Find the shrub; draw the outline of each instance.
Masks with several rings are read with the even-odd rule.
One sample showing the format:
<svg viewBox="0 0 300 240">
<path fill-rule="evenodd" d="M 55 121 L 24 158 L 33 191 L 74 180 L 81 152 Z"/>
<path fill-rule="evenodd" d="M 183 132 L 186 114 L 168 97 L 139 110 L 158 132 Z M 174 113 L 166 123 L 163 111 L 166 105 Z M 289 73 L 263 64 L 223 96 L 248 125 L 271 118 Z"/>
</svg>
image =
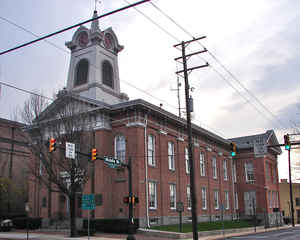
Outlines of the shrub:
<svg viewBox="0 0 300 240">
<path fill-rule="evenodd" d="M 13 219 L 13 224 L 15 228 L 20 229 L 26 229 L 27 227 L 27 220 L 28 222 L 28 228 L 32 230 L 37 229 L 41 227 L 42 219 L 42 218 L 35 217 L 37 218 L 32 218 L 20 217 L 22 218 L 17 218 Z"/>
<path fill-rule="evenodd" d="M 98 232 L 115 233 L 128 233 L 128 228 L 129 224 L 128 223 L 128 219 L 91 219 L 90 222 L 90 229 L 91 229 Z M 139 225 L 139 223 L 138 219 L 134 219 L 134 230 L 135 232 Z M 86 229 L 88 228 L 88 220 L 86 219 L 84 219 L 83 225 L 83 229 L 87 230 Z"/>
</svg>

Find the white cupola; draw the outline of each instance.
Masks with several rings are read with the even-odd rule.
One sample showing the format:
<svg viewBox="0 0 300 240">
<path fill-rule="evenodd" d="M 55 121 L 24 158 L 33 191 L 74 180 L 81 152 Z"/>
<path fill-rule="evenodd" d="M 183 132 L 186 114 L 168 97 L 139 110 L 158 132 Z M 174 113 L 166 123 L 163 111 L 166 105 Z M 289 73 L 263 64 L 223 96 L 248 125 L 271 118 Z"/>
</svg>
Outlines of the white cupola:
<svg viewBox="0 0 300 240">
<path fill-rule="evenodd" d="M 111 105 L 126 101 L 128 101 L 127 95 L 120 92 L 120 86 L 118 62 L 118 53 L 124 48 L 118 42 L 117 36 L 111 28 L 101 31 L 99 27 L 99 23 L 98 18 L 92 21 L 90 30 L 84 26 L 80 26 L 74 34 L 71 41 L 66 42 L 66 46 L 71 50 L 71 54 L 67 85 L 67 90 L 78 93 L 82 96 L 101 101 Z M 97 11 L 94 11 L 93 18 L 97 18 Z"/>
</svg>

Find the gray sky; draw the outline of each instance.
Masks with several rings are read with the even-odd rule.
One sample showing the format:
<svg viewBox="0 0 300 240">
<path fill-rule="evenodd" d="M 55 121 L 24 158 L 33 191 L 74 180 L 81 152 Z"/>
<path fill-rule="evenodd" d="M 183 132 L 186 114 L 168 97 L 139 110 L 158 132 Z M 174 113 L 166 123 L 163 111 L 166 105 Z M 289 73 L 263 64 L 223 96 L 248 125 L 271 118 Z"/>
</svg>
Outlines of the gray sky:
<svg viewBox="0 0 300 240">
<path fill-rule="evenodd" d="M 193 95 L 195 107 L 194 122 L 226 138 L 261 133 L 269 129 L 275 129 L 279 142 L 283 142 L 283 134 L 292 132 L 291 127 L 299 123 L 299 108 L 300 92 L 299 75 L 300 53 L 299 49 L 300 1 L 286 0 L 253 0 L 249 1 L 232 0 L 222 1 L 212 0 L 208 1 L 194 0 L 181 1 L 177 0 L 152 0 L 153 3 L 195 37 L 208 36 L 202 42 L 235 76 L 239 83 L 208 54 L 202 54 L 204 60 L 196 56 L 187 61 L 189 67 L 201 65 L 207 60 L 212 67 L 193 71 L 189 76 L 190 85 L 195 88 Z M 109 27 L 113 28 L 121 45 L 125 47 L 119 54 L 119 62 L 121 85 L 121 91 L 127 93 L 130 99 L 142 98 L 158 106 L 163 100 L 163 108 L 177 114 L 177 103 L 176 92 L 169 89 L 176 88 L 176 68 L 181 69 L 180 63 L 177 67 L 174 58 L 182 55 L 172 45 L 191 38 L 150 4 L 146 3 L 137 8 L 154 21 L 166 31 L 158 27 L 133 8 L 100 20 L 100 28 L 103 30 Z M 16 1 L 8 0 L 1 0 L 0 15 L 0 51 L 4 50 L 34 39 L 32 35 L 8 23 L 5 19 L 13 22 L 38 35 L 44 35 L 91 18 L 94 7 L 94 0 L 53 0 L 49 1 L 37 0 Z M 44 41 L 7 54 L 0 57 L 0 81 L 29 90 L 42 91 L 44 95 L 51 96 L 66 85 L 70 56 L 64 42 L 71 40 L 75 29 L 49 39 L 47 39 L 62 49 L 57 49 Z M 0 101 L 0 117 L 9 118 L 16 107 L 21 105 L 28 95 L 12 89 L 2 86 Z M 96 7 L 100 15 L 128 4 L 123 0 L 104 0 Z M 286 153 L 280 157 L 279 165 L 280 177 L 287 177 L 286 165 Z M 188 52 L 203 50 L 199 44 L 195 43 L 189 46 Z M 181 90 L 181 101 L 184 105 L 184 92 Z M 154 98 L 145 93 L 150 93 Z"/>
</svg>

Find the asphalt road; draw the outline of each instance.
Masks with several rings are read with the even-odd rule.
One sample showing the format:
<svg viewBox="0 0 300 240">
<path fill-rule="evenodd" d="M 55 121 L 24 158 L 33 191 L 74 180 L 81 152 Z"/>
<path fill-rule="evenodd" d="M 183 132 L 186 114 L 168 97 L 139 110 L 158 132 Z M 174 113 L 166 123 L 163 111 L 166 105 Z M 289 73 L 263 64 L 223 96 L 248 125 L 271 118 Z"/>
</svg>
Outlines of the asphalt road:
<svg viewBox="0 0 300 240">
<path fill-rule="evenodd" d="M 242 236 L 230 237 L 224 239 L 228 240 L 252 240 L 256 239 L 271 240 L 300 240 L 300 227 L 297 227 L 293 228 L 285 229 L 273 231 L 247 235 Z"/>
</svg>

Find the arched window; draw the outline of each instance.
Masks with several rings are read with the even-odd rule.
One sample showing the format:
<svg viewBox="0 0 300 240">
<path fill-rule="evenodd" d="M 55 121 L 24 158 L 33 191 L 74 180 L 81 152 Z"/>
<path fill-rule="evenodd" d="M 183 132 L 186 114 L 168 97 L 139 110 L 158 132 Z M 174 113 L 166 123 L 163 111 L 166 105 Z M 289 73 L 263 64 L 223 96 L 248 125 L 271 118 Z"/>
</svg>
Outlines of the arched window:
<svg viewBox="0 0 300 240">
<path fill-rule="evenodd" d="M 76 71 L 75 80 L 74 86 L 78 86 L 84 84 L 88 82 L 88 77 L 89 63 L 87 59 L 83 59 L 79 61 L 76 67 Z"/>
<path fill-rule="evenodd" d="M 104 84 L 112 88 L 114 88 L 113 75 L 113 69 L 111 63 L 109 61 L 105 60 L 104 62 L 103 60 L 102 67 L 102 74 L 103 84 Z"/>
<path fill-rule="evenodd" d="M 126 144 L 125 137 L 121 135 L 119 135 L 115 137 L 115 158 L 121 160 L 119 161 L 125 162 L 126 156 Z"/>
</svg>

